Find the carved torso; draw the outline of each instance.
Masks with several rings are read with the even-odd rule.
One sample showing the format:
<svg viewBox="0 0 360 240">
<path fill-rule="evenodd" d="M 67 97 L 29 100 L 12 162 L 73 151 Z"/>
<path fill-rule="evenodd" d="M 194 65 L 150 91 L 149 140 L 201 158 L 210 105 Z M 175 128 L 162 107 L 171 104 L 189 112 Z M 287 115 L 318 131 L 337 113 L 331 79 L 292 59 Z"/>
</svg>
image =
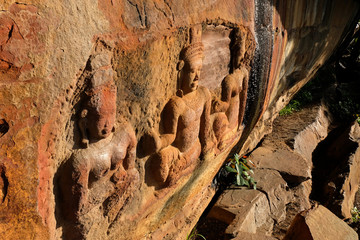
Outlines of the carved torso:
<svg viewBox="0 0 360 240">
<path fill-rule="evenodd" d="M 92 144 L 90 144 L 89 148 L 80 150 L 80 151 L 74 158 L 76 162 L 87 162 L 90 170 L 89 175 L 89 187 L 91 187 L 93 181 L 97 181 L 100 179 L 109 178 L 112 173 L 117 169 L 122 171 L 123 165 L 122 163 L 126 156 L 129 144 L 124 141 L 129 139 L 128 133 L 121 132 L 106 139 L 104 139 Z"/>
<path fill-rule="evenodd" d="M 120 126 L 121 130 L 104 139 L 90 143 L 87 148 L 77 150 L 72 156 L 64 171 L 71 176 L 64 177 L 61 184 L 65 202 L 68 207 L 70 203 L 73 209 L 69 214 L 67 218 L 72 219 L 77 219 L 86 214 L 95 206 L 102 203 L 108 198 L 117 192 L 123 192 L 127 190 L 125 186 L 137 183 L 126 183 L 129 181 L 137 181 L 138 177 L 138 173 L 135 168 L 134 163 L 136 144 L 136 136 L 129 124 Z"/>
<path fill-rule="evenodd" d="M 235 72 L 226 77 L 225 81 L 226 87 L 229 92 L 229 106 L 227 110 L 226 111 L 226 115 L 228 119 L 229 123 L 229 126 L 231 129 L 237 126 L 238 122 L 239 109 L 240 105 L 240 94 L 242 83 L 242 79 L 241 72 L 239 72 L 235 71 Z"/>
<path fill-rule="evenodd" d="M 176 137 L 173 146 L 177 147 L 181 152 L 185 152 L 193 146 L 195 142 L 199 140 L 200 125 L 201 119 L 202 114 L 204 110 L 204 106 L 207 98 L 206 94 L 205 89 L 199 88 L 199 89 L 184 96 L 182 98 L 178 97 L 174 97 L 174 99 L 177 103 L 178 109 L 174 109 L 174 111 L 179 111 L 178 123 Z"/>
</svg>

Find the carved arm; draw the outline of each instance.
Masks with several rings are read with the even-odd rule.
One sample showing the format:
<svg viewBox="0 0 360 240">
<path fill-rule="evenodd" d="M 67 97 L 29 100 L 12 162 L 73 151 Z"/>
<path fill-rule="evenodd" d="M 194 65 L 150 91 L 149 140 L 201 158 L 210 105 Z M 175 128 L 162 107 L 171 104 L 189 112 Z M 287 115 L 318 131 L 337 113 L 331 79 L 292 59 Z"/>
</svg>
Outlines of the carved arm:
<svg viewBox="0 0 360 240">
<path fill-rule="evenodd" d="M 88 207 L 89 203 L 88 202 L 88 185 L 89 185 L 88 181 L 91 168 L 90 164 L 88 160 L 83 158 L 78 159 L 76 158 L 80 156 L 74 156 L 72 167 L 74 168 L 71 174 L 73 185 L 71 188 L 71 190 L 73 197 L 73 202 L 71 203 L 74 207 L 74 212 L 77 218 L 81 215 L 85 214 L 89 210 Z"/>
<path fill-rule="evenodd" d="M 179 103 L 180 102 L 175 99 L 170 99 L 168 103 L 165 106 L 163 112 L 163 119 L 164 133 L 159 136 L 155 135 L 155 141 L 156 151 L 159 151 L 164 148 L 172 144 L 175 140 L 176 136 L 179 117 L 181 113 L 181 108 Z"/>
<path fill-rule="evenodd" d="M 247 95 L 248 85 L 249 77 L 249 73 L 247 69 L 243 66 L 240 69 L 242 73 L 242 89 L 240 93 L 240 99 L 239 118 L 239 129 L 241 126 L 244 118 L 246 105 Z"/>
<path fill-rule="evenodd" d="M 211 97 L 210 92 L 206 89 L 204 88 L 203 90 L 205 102 L 204 103 L 203 113 L 202 114 L 200 124 L 200 130 L 199 137 L 202 148 L 202 153 L 207 153 L 216 143 L 216 139 L 214 135 L 212 133 L 210 117 L 211 109 Z"/>
</svg>

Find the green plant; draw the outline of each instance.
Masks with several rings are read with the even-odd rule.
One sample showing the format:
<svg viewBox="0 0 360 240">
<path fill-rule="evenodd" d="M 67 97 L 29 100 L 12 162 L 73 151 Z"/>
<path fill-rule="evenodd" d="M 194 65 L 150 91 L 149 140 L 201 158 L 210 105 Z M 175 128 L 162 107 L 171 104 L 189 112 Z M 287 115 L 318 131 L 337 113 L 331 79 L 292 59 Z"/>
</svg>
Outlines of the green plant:
<svg viewBox="0 0 360 240">
<path fill-rule="evenodd" d="M 244 156 L 240 158 L 238 154 L 235 154 L 233 158 L 230 158 L 228 162 L 225 166 L 225 168 L 228 172 L 236 174 L 234 183 L 238 186 L 246 186 L 250 188 L 256 189 L 256 182 L 252 176 L 253 172 L 252 168 L 256 166 L 251 162 L 252 161 L 245 159 L 248 157 Z"/>
<path fill-rule="evenodd" d="M 354 223 L 355 223 L 359 222 L 360 218 L 360 211 L 356 208 L 358 207 L 355 207 L 351 209 L 351 212 L 352 218 L 351 218 Z"/>
<path fill-rule="evenodd" d="M 199 238 L 204 239 L 202 240 L 206 240 L 206 238 L 202 235 L 197 232 L 196 225 L 192 230 L 187 236 L 186 240 L 195 240 Z"/>
<path fill-rule="evenodd" d="M 357 123 L 360 124 L 360 114 L 354 114 L 354 115 L 356 118 Z"/>
<path fill-rule="evenodd" d="M 289 104 L 285 106 L 281 111 L 280 109 L 279 115 L 282 116 L 289 115 L 293 113 L 295 111 L 299 111 L 301 109 L 301 105 L 299 101 L 295 100 L 291 100 Z"/>
</svg>

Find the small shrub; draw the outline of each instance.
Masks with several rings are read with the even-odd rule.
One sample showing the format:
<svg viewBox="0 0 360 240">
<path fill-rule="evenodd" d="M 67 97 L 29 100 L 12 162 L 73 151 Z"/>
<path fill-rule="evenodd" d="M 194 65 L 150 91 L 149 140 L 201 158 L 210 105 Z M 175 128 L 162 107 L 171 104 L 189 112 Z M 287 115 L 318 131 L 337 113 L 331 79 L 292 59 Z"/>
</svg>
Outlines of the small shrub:
<svg viewBox="0 0 360 240">
<path fill-rule="evenodd" d="M 253 172 L 252 168 L 256 166 L 251 162 L 252 161 L 245 159 L 248 157 L 244 156 L 240 158 L 238 154 L 235 154 L 233 158 L 230 158 L 228 163 L 225 166 L 226 171 L 230 173 L 234 173 L 235 177 L 234 184 L 238 186 L 246 186 L 250 188 L 256 189 L 256 182 L 252 176 Z"/>
<path fill-rule="evenodd" d="M 351 209 L 351 212 L 352 218 L 351 218 L 354 223 L 355 223 L 359 222 L 360 218 L 360 211 L 356 208 L 358 207 L 355 207 Z"/>
<path fill-rule="evenodd" d="M 289 104 L 285 106 L 281 111 L 280 109 L 279 115 L 282 116 L 289 115 L 293 113 L 295 111 L 299 111 L 301 109 L 301 105 L 299 101 L 295 100 L 291 100 Z"/>
</svg>

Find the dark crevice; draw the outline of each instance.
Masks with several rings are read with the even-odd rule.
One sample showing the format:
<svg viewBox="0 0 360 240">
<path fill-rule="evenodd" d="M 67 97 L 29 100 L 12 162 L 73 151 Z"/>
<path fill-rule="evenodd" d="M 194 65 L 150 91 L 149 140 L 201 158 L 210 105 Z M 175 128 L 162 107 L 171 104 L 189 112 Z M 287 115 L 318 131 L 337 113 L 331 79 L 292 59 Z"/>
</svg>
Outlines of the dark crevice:
<svg viewBox="0 0 360 240">
<path fill-rule="evenodd" d="M 20 29 L 16 22 L 15 23 L 14 19 L 10 18 L 12 21 L 13 23 L 12 28 L 13 30 L 15 26 L 17 31 L 17 32 L 23 40 L 25 39 L 21 32 L 20 33 Z"/>
<path fill-rule="evenodd" d="M 145 2 L 143 5 L 144 16 L 145 14 L 144 21 L 144 26 L 147 27 L 148 27 L 148 19 L 146 9 Z"/>
<path fill-rule="evenodd" d="M 2 165 L 0 168 L 0 175 L 2 183 L 2 184 L 1 188 L 2 186 L 1 192 L 2 190 L 2 195 L 3 195 L 1 200 L 2 204 L 5 200 L 7 195 L 9 183 L 7 178 L 5 174 L 5 169 Z"/>
<path fill-rule="evenodd" d="M 164 2 L 168 7 L 169 8 L 172 15 L 172 19 L 174 23 L 175 20 L 174 14 L 172 10 L 172 9 L 169 4 L 167 0 L 164 0 Z"/>
<path fill-rule="evenodd" d="M 155 1 L 154 4 L 154 5 L 156 9 L 162 13 L 165 17 L 166 18 L 168 19 L 168 22 L 171 27 L 173 26 L 173 25 L 170 18 L 165 11 L 158 7 Z"/>
<path fill-rule="evenodd" d="M 310 198 L 319 202 L 335 213 L 336 215 L 341 216 L 341 209 L 339 209 L 339 201 L 341 201 L 343 197 L 340 191 L 349 172 L 349 161 L 350 157 L 356 150 L 358 146 L 358 143 L 351 141 L 349 138 L 350 127 L 343 125 L 332 130 L 327 137 L 321 142 L 317 146 L 313 153 L 313 165 L 314 165 L 312 173 L 313 179 L 313 184 Z"/>
<path fill-rule="evenodd" d="M 7 44 L 12 37 L 12 34 L 14 29 L 14 25 L 11 25 L 11 28 L 8 34 L 8 38 L 6 42 Z"/>
<path fill-rule="evenodd" d="M 4 119 L 0 119 L 0 137 L 1 137 L 7 133 L 9 129 L 9 125 Z"/>
<path fill-rule="evenodd" d="M 142 16 L 138 6 L 138 4 L 135 4 L 133 3 L 129 0 L 128 0 L 129 4 L 135 7 L 137 11 L 139 17 L 140 23 L 143 27 L 144 26 L 143 19 L 142 21 Z"/>
</svg>

